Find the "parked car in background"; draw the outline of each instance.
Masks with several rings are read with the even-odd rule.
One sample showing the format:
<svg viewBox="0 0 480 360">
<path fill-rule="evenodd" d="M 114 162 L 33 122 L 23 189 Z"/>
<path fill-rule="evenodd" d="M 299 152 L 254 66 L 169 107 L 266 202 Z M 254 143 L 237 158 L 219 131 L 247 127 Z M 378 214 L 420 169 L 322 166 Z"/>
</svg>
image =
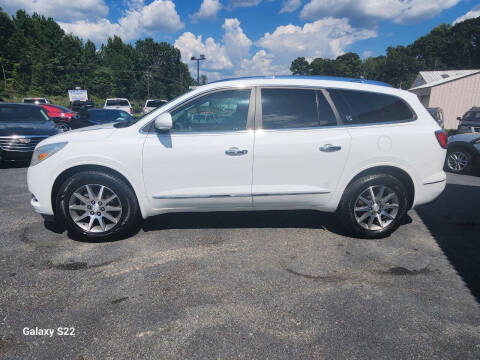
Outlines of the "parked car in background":
<svg viewBox="0 0 480 360">
<path fill-rule="evenodd" d="M 144 115 L 148 113 L 158 107 L 165 105 L 168 101 L 167 100 L 151 99 L 147 99 L 146 102 L 142 112 Z"/>
<path fill-rule="evenodd" d="M 444 122 L 444 117 L 442 109 L 438 107 L 434 107 L 436 108 L 427 108 L 427 109 L 430 114 L 441 127 L 443 128 Z"/>
<path fill-rule="evenodd" d="M 36 105 L 12 103 L 0 103 L 0 162 L 3 160 L 30 160 L 31 156 L 36 145 L 41 141 L 60 132 L 56 127 L 54 122 L 48 116 L 44 109 Z"/>
<path fill-rule="evenodd" d="M 80 117 L 76 127 L 81 127 L 95 125 L 112 123 L 123 122 L 130 122 L 135 121 L 135 118 L 127 112 L 122 110 L 114 109 L 89 109 Z"/>
<path fill-rule="evenodd" d="M 458 130 L 462 133 L 470 132 L 480 132 L 480 107 L 473 107 L 462 116 L 457 118 L 460 122 L 458 126 Z"/>
<path fill-rule="evenodd" d="M 47 104 L 41 104 L 39 105 L 47 111 L 47 115 L 55 122 L 58 128 L 62 131 L 67 131 L 71 130 L 72 126 L 72 122 L 77 116 L 78 118 L 78 113 L 75 112 L 65 107 L 59 105 Z"/>
<path fill-rule="evenodd" d="M 70 233 L 95 241 L 128 235 L 138 218 L 171 212 L 299 209 L 313 209 L 336 213 L 347 230 L 353 235 L 368 238 L 386 237 L 396 229 L 409 209 L 434 200 L 445 188 L 446 176 L 443 170 L 448 137 L 432 119 L 415 94 L 372 81 L 315 77 L 278 76 L 237 79 L 210 83 L 183 95 L 146 115 L 136 123 L 121 123 L 96 126 L 79 131 L 68 132 L 42 142 L 36 149 L 28 174 L 28 188 L 33 195 L 31 203 L 36 212 L 46 215 L 53 215 L 66 226 Z"/>
<path fill-rule="evenodd" d="M 463 174 L 469 173 L 473 168 L 480 167 L 480 133 L 464 133 L 451 136 L 448 139 L 448 145 L 447 156 L 445 162 L 445 168 L 449 171 L 454 173 Z"/>
<path fill-rule="evenodd" d="M 109 98 L 111 99 L 106 99 L 104 107 L 104 109 L 115 109 L 122 110 L 128 113 L 133 114 L 133 109 L 128 99 L 122 98 Z"/>
<path fill-rule="evenodd" d="M 24 98 L 23 101 L 23 103 L 40 104 L 50 104 L 50 101 L 45 98 Z"/>
<path fill-rule="evenodd" d="M 84 100 L 86 101 L 80 100 L 74 100 L 71 104 L 71 110 L 75 112 L 80 113 L 89 109 L 91 109 L 95 108 L 95 103 L 91 100 Z"/>
</svg>

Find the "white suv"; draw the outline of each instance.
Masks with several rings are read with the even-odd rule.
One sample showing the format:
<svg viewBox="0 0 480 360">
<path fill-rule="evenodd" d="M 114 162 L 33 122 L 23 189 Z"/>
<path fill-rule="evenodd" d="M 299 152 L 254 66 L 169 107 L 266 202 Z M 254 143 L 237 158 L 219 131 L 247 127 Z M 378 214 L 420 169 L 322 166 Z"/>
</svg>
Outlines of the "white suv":
<svg viewBox="0 0 480 360">
<path fill-rule="evenodd" d="M 148 113 L 158 107 L 165 105 L 168 101 L 166 100 L 151 99 L 147 99 L 144 107 L 142 112 L 143 112 L 144 115 Z"/>
<path fill-rule="evenodd" d="M 117 109 L 122 110 L 130 114 L 133 114 L 133 110 L 131 105 L 128 99 L 124 98 L 110 98 L 105 100 L 104 109 Z"/>
<path fill-rule="evenodd" d="M 28 184 L 32 197 L 31 204 L 38 213 L 50 215 L 63 222 L 71 234 L 97 241 L 128 235 L 138 219 L 170 212 L 294 209 L 313 209 L 336 213 L 349 232 L 358 237 L 375 238 L 387 236 L 398 227 L 404 214 L 412 207 L 432 201 L 443 191 L 446 181 L 443 165 L 445 161 L 447 137 L 414 94 L 393 88 L 381 83 L 347 79 L 281 76 L 237 79 L 211 83 L 181 96 L 133 123 L 109 124 L 71 131 L 45 139 L 36 147 L 28 174 Z"/>
</svg>

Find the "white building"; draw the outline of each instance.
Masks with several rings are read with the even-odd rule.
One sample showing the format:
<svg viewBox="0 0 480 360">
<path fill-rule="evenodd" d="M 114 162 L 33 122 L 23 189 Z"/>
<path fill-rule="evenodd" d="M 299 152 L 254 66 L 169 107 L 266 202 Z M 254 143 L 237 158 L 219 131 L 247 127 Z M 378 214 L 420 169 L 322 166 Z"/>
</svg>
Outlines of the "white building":
<svg viewBox="0 0 480 360">
<path fill-rule="evenodd" d="M 458 125 L 457 117 L 464 115 L 466 111 L 475 106 L 480 106 L 480 69 L 475 70 L 459 70 L 437 71 L 423 71 L 418 74 L 412 86 L 409 90 L 417 95 L 424 106 L 433 108 L 437 107 L 443 109 L 444 119 L 444 127 L 447 129 L 456 129 Z"/>
</svg>

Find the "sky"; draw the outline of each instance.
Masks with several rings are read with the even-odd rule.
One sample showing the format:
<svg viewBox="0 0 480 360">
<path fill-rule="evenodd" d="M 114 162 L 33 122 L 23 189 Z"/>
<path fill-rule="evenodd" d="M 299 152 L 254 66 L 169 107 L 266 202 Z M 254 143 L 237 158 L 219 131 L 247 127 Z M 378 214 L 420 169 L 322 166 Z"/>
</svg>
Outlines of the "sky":
<svg viewBox="0 0 480 360">
<path fill-rule="evenodd" d="M 289 68 L 292 60 L 302 55 L 309 61 L 317 57 L 334 58 L 348 51 L 356 52 L 363 58 L 384 54 L 388 46 L 407 45 L 441 23 L 453 24 L 466 19 L 480 16 L 480 0 L 152 0 L 0 0 L 0 8 L 12 15 L 20 8 L 30 13 L 36 12 L 56 20 L 67 33 L 72 33 L 85 40 L 90 39 L 98 46 L 114 35 L 120 36 L 124 41 L 133 43 L 137 39 L 151 37 L 157 41 L 166 41 L 180 49 L 183 61 L 189 65 L 193 76 L 196 76 L 196 65 L 190 60 L 191 56 L 205 55 L 206 60 L 201 62 L 201 74 L 205 74 L 209 81 L 232 77 L 257 75 L 290 74 Z"/>
</svg>

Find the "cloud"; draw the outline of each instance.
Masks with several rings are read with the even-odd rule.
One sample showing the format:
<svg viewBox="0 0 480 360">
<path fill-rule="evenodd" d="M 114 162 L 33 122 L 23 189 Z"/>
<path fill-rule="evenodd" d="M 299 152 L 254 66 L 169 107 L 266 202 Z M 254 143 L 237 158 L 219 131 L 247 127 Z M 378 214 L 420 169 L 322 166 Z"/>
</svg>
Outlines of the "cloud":
<svg viewBox="0 0 480 360">
<path fill-rule="evenodd" d="M 62 22 L 58 24 L 68 33 L 73 33 L 83 39 L 90 39 L 98 45 L 105 41 L 109 37 L 117 35 L 126 41 L 134 40 L 145 34 L 151 35 L 158 32 L 174 32 L 183 28 L 184 24 L 181 20 L 175 8 L 175 4 L 170 0 L 155 0 L 148 5 L 144 6 L 142 1 L 135 1 L 125 13 L 125 15 L 116 22 L 112 23 L 107 19 L 101 19 L 96 21 L 80 20 L 72 23 Z"/>
<path fill-rule="evenodd" d="M 456 19 L 452 24 L 454 25 L 460 22 L 470 19 L 478 17 L 480 17 L 480 5 L 477 5 L 471 10 L 462 16 Z"/>
<path fill-rule="evenodd" d="M 370 50 L 366 50 L 362 52 L 362 58 L 365 59 L 372 57 L 373 53 L 374 52 Z"/>
<path fill-rule="evenodd" d="M 461 0 L 364 0 L 360 1 L 356 0 L 310 0 L 302 9 L 300 15 L 304 19 L 318 19 L 330 16 L 342 18 L 345 17 L 349 18 L 353 24 L 366 25 L 366 24 L 373 25 L 375 22 L 388 19 L 398 23 L 410 23 L 433 17 L 442 11 L 455 5 Z"/>
<path fill-rule="evenodd" d="M 284 0 L 283 3 L 283 5 L 280 11 L 280 13 L 284 13 L 293 12 L 297 10 L 301 5 L 302 4 L 301 0 Z"/>
<path fill-rule="evenodd" d="M 203 0 L 203 1 L 199 9 L 196 13 L 192 15 L 192 21 L 196 21 L 201 19 L 205 19 L 210 20 L 215 19 L 217 14 L 220 10 L 222 7 L 221 3 L 217 0 Z"/>
<path fill-rule="evenodd" d="M 310 59 L 317 57 L 335 57 L 344 53 L 347 46 L 354 42 L 376 36 L 376 32 L 371 30 L 351 26 L 347 19 L 328 18 L 305 24 L 302 28 L 291 24 L 277 27 L 272 33 L 267 33 L 256 42 L 248 38 L 241 27 L 241 22 L 237 18 L 225 19 L 223 26 L 224 34 L 220 42 L 210 37 L 204 41 L 201 35 L 197 36 L 190 32 L 185 32 L 175 42 L 174 46 L 181 51 L 183 61 L 189 64 L 192 74 L 196 74 L 196 64 L 190 60 L 190 56 L 204 54 L 208 60 L 201 62 L 201 72 L 206 75 L 210 81 L 222 78 L 241 76 L 279 74 L 290 74 L 289 68 L 292 61 L 299 56 L 304 56 Z M 252 57 L 251 51 L 255 46 L 258 48 Z"/>
<path fill-rule="evenodd" d="M 35 1 L 31 0 L 0 0 L 0 6 L 8 13 L 12 15 L 15 14 L 18 9 L 23 9 L 30 14 L 36 12 L 45 16 L 54 18 L 60 21 L 91 20 L 98 19 L 107 15 L 110 10 L 103 0 L 83 0 L 79 1 L 57 0 L 39 0 Z"/>
<path fill-rule="evenodd" d="M 277 27 L 273 33 L 266 33 L 255 45 L 266 49 L 277 57 L 289 62 L 299 56 L 304 56 L 311 59 L 318 57 L 322 57 L 333 58 L 344 53 L 347 46 L 357 41 L 375 37 L 377 36 L 376 31 L 352 27 L 346 18 L 340 19 L 330 17 L 310 23 L 306 23 L 303 27 L 292 25 L 281 26 Z"/>
<path fill-rule="evenodd" d="M 261 1 L 262 0 L 230 0 L 230 3 L 235 7 L 249 7 L 258 5 Z"/>
</svg>

